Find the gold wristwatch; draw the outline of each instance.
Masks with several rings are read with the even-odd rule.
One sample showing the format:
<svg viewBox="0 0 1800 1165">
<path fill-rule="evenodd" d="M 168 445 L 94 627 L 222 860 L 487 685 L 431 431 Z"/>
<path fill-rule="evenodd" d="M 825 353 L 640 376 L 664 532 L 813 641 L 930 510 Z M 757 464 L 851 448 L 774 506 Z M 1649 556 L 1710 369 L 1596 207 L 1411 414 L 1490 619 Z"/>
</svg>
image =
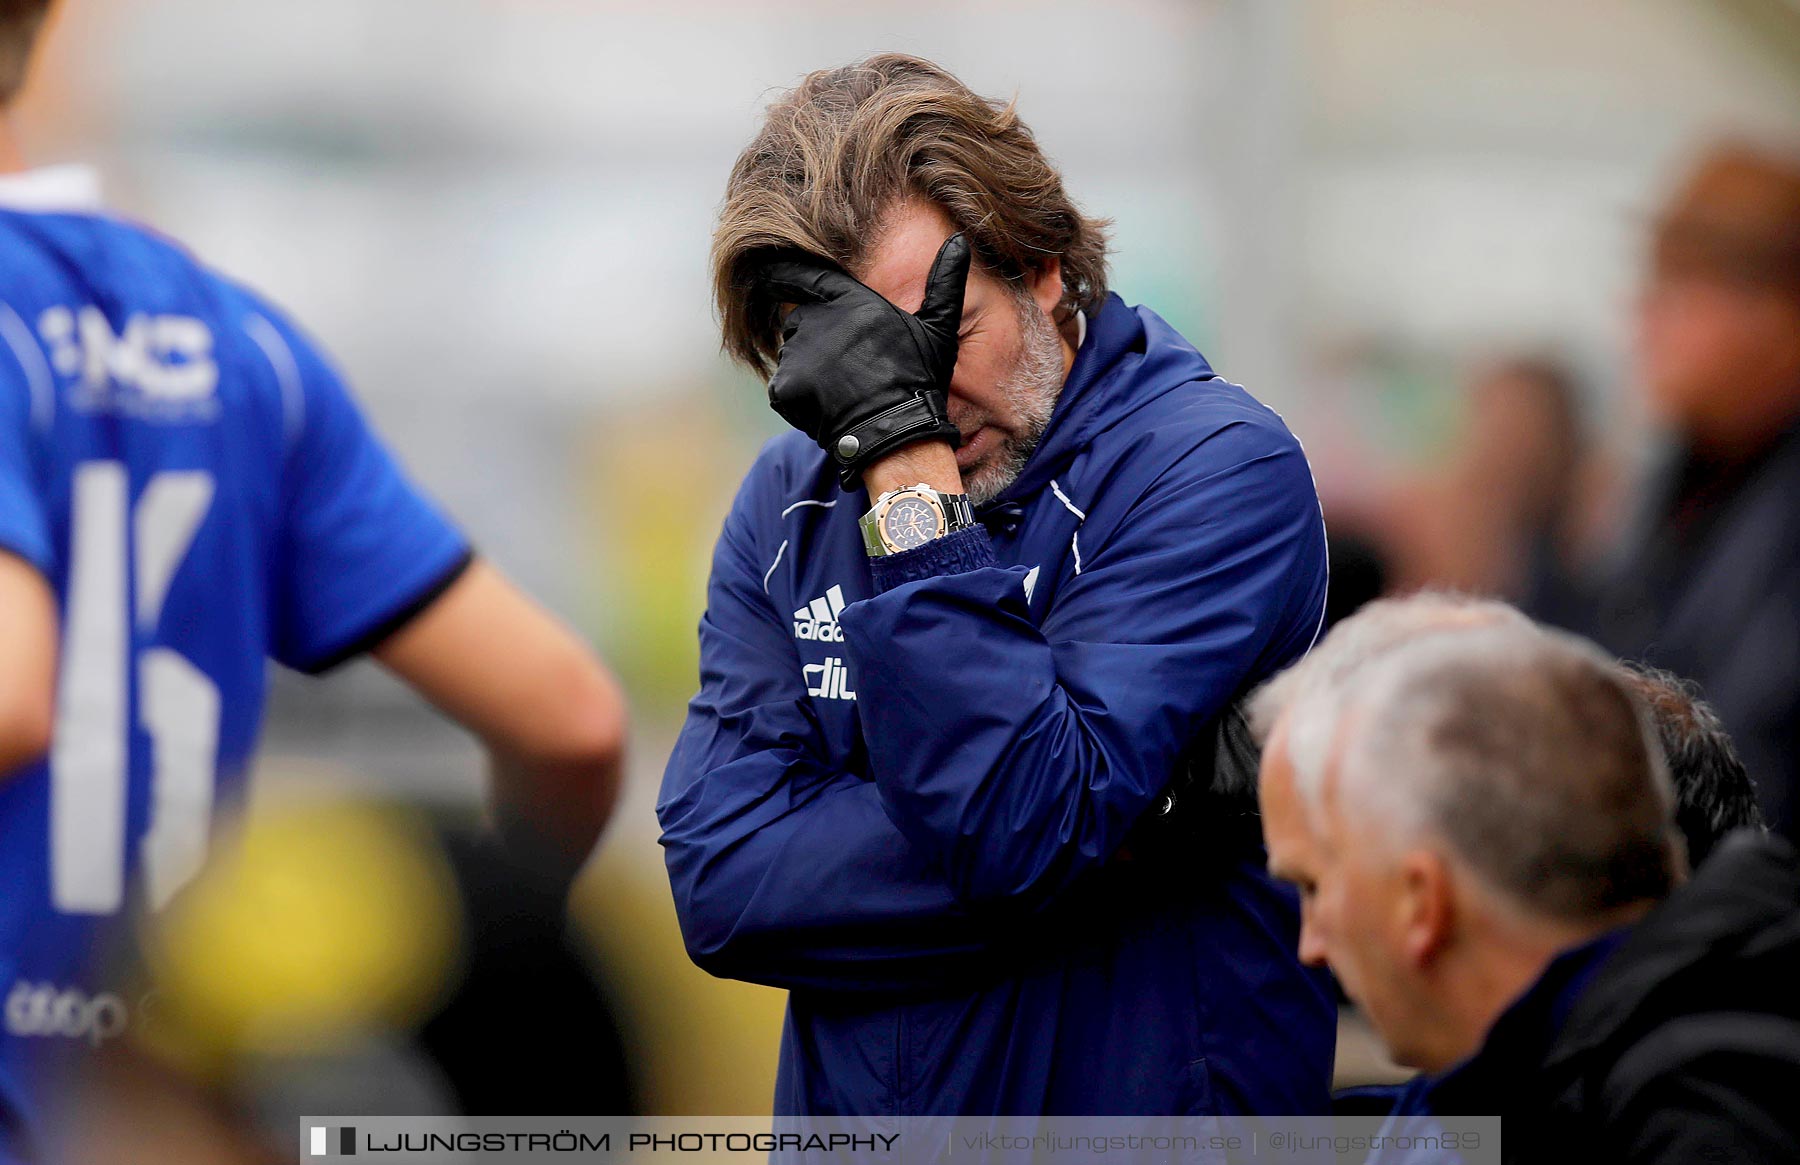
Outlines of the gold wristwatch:
<svg viewBox="0 0 1800 1165">
<path fill-rule="evenodd" d="M 975 518 L 966 494 L 945 494 L 922 483 L 882 493 L 860 521 L 866 551 L 872 557 L 885 556 L 916 548 L 931 540 L 974 526 Z"/>
</svg>

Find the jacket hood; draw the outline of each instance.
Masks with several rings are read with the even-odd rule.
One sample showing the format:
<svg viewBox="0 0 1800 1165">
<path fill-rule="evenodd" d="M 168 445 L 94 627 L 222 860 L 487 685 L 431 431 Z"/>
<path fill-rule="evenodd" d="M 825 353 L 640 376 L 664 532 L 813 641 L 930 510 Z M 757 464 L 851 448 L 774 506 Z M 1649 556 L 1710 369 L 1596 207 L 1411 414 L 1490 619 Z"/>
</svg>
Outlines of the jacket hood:
<svg viewBox="0 0 1800 1165">
<path fill-rule="evenodd" d="M 1206 359 L 1181 335 L 1149 308 L 1128 306 L 1115 294 L 1109 294 L 1089 319 L 1086 337 L 1074 360 L 1050 420 L 1036 448 L 1019 476 L 993 505 L 1037 494 L 1101 433 L 1117 425 L 1139 409 L 1179 386 L 1216 376 Z"/>
<path fill-rule="evenodd" d="M 1688 883 L 1638 923 L 1575 1006 L 1544 1067 L 1554 1069 L 1627 1032 L 1640 1031 L 1677 1016 L 1746 1006 L 1772 974 L 1791 984 L 1791 970 L 1800 960 L 1800 855 L 1783 839 L 1747 830 L 1727 838 Z M 1800 1014 L 1800 999 L 1783 990 L 1787 1014 Z"/>
</svg>

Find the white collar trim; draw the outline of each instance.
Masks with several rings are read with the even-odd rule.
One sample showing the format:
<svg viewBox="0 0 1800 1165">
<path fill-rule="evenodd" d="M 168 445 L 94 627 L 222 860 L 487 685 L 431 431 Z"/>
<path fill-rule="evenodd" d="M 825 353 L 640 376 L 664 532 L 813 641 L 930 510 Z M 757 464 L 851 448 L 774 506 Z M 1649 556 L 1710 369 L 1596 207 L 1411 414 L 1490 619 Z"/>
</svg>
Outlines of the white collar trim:
<svg viewBox="0 0 1800 1165">
<path fill-rule="evenodd" d="M 59 165 L 0 176 L 0 208 L 36 212 L 92 212 L 102 208 L 101 188 L 97 171 L 86 165 Z"/>
</svg>

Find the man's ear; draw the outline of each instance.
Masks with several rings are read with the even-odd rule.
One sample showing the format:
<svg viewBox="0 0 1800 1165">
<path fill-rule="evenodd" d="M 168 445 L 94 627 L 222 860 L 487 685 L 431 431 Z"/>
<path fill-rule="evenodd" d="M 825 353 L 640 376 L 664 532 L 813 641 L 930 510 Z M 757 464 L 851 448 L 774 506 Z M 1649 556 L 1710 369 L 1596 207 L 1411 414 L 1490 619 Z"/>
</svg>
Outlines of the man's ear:
<svg viewBox="0 0 1800 1165">
<path fill-rule="evenodd" d="M 1403 856 L 1399 866 L 1396 910 L 1402 953 L 1416 967 L 1422 967 L 1437 958 L 1449 944 L 1457 921 L 1457 910 L 1449 866 L 1439 854 L 1423 849 L 1412 851 Z"/>
<path fill-rule="evenodd" d="M 1033 299 L 1051 320 L 1056 323 L 1056 310 L 1064 295 L 1060 258 L 1051 256 L 1039 270 L 1028 275 L 1026 281 L 1027 287 Z"/>
</svg>

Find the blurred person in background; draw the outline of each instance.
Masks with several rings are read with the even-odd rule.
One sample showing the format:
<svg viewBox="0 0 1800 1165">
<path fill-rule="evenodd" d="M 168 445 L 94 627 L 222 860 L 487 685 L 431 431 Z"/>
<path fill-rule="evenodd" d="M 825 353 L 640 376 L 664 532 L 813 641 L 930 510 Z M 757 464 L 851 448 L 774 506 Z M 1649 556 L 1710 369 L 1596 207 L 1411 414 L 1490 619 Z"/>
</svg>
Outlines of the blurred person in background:
<svg viewBox="0 0 1800 1165">
<path fill-rule="evenodd" d="M 0 988 L 7 1000 L 0 1052 L 0 1159 L 29 1159 L 63 1070 L 102 1034 L 130 1023 L 138 1003 L 115 992 L 91 964 L 95 936 L 108 919 L 139 905 L 160 909 L 204 863 L 215 821 L 242 802 L 264 702 L 266 658 L 315 674 L 368 652 L 489 745 L 497 826 L 565 880 L 587 856 L 612 808 L 619 774 L 625 715 L 616 683 L 577 637 L 476 557 L 456 527 L 405 478 L 319 350 L 270 303 L 205 268 L 167 239 L 105 212 L 93 173 L 78 167 L 27 171 L 9 128 L 0 122 L 0 591 L 0 888 Z M 49 2 L 0 1 L 0 103 L 14 99 Z"/>
<path fill-rule="evenodd" d="M 1562 624 L 1584 608 L 1583 579 L 1594 516 L 1611 491 L 1603 491 L 1581 413 L 1581 389 L 1571 368 L 1551 356 L 1520 356 L 1488 364 L 1471 377 L 1461 423 L 1447 465 L 1394 496 L 1391 518 L 1402 559 L 1397 579 L 1403 587 L 1424 586 L 1503 598 L 1538 617 Z"/>
<path fill-rule="evenodd" d="M 1707 156 L 1672 198 L 1655 228 L 1652 269 L 1641 303 L 1639 350 L 1642 384 L 1653 409 L 1675 437 L 1673 455 L 1645 499 L 1643 514 L 1590 619 L 1575 624 L 1621 655 L 1642 659 L 1698 681 L 1739 748 L 1773 828 L 1794 835 L 1800 774 L 1800 357 L 1800 155 L 1730 144 Z"/>
<path fill-rule="evenodd" d="M 1570 368 L 1549 357 L 1525 357 L 1502 362 L 1480 373 L 1472 383 L 1464 441 L 1449 486 L 1460 505 L 1455 507 L 1467 579 L 1442 581 L 1465 589 L 1506 598 L 1537 618 L 1559 620 L 1577 601 L 1577 548 L 1581 539 L 1589 448 L 1581 413 L 1580 388 Z"/>
<path fill-rule="evenodd" d="M 1321 632 L 1329 630 L 1388 592 L 1393 568 L 1389 552 L 1380 536 L 1362 528 L 1353 520 L 1333 526 L 1333 517 L 1328 516 L 1328 554 L 1330 574 L 1326 614 Z"/>
<path fill-rule="evenodd" d="M 1206 1113 L 1322 1111 L 1327 1101 L 1335 1010 L 1324 981 L 1294 959 L 1294 900 L 1267 877 L 1254 836 L 1212 854 L 1215 872 L 1181 879 L 1123 854 L 1128 837 L 1238 695 L 1306 650 L 1317 633 L 1325 595 L 1325 547 L 1318 502 L 1300 446 L 1272 412 L 1224 379 L 1157 315 L 1106 291 L 1104 225 L 1081 214 L 1011 104 L 983 99 L 929 61 L 889 54 L 812 75 L 777 101 L 732 173 L 714 242 L 715 286 L 728 352 L 770 379 L 771 405 L 798 430 L 771 441 L 747 477 L 719 537 L 701 633 L 701 685 L 666 772 L 658 811 L 677 910 L 691 956 L 709 972 L 791 989 L 774 1105 L 779 1113 Z"/>
<path fill-rule="evenodd" d="M 1398 1062 L 1423 1071 L 1401 1094 L 1396 1117 L 1501 1114 L 1506 1160 L 1791 1161 L 1799 1154 L 1800 1006 L 1791 985 L 1800 968 L 1800 859 L 1783 840 L 1738 833 L 1691 882 L 1672 820 L 1675 800 L 1653 731 L 1619 668 L 1583 641 L 1507 620 L 1423 634 L 1355 665 L 1259 692 L 1252 711 L 1269 736 L 1260 786 L 1271 868 L 1302 893 L 1302 960 L 1331 966 Z"/>
</svg>

